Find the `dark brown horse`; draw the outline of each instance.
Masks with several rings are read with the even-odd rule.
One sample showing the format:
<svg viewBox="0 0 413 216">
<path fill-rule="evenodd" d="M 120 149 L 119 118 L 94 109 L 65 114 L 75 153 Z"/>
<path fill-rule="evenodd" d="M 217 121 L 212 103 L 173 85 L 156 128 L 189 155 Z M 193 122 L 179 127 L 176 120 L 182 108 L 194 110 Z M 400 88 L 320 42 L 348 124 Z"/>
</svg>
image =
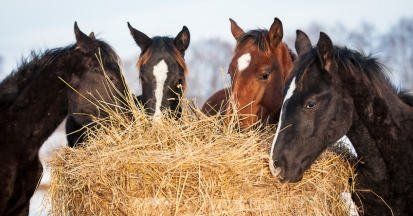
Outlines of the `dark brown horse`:
<svg viewBox="0 0 413 216">
<path fill-rule="evenodd" d="M 296 47 L 300 56 L 294 67 L 292 77 L 289 82 L 271 152 L 270 168 L 273 174 L 280 177 L 282 181 L 295 182 L 301 179 L 305 170 L 309 168 L 314 161 L 327 147 L 346 134 L 354 146 L 361 161 L 357 168 L 356 185 L 356 193 L 352 198 L 358 203 L 360 212 L 369 215 L 413 215 L 413 206 L 411 202 L 413 198 L 413 113 L 413 97 L 407 94 L 398 92 L 391 84 L 385 73 L 381 64 L 375 59 L 347 48 L 335 47 L 327 34 L 321 33 L 317 46 L 313 48 L 307 36 L 302 31 L 297 31 Z"/>
<path fill-rule="evenodd" d="M 276 17 L 269 30 L 257 29 L 246 32 L 231 19 L 231 31 L 237 43 L 228 71 L 232 79 L 231 94 L 235 100 L 236 109 L 239 114 L 245 116 L 240 121 L 240 127 L 246 128 L 254 124 L 259 120 L 266 122 L 275 123 L 281 106 L 284 84 L 288 76 L 293 64 L 294 56 L 289 49 L 286 44 L 282 42 L 283 34 L 283 27 L 281 21 Z M 224 90 L 221 90 L 208 99 L 203 107 L 203 111 L 208 114 L 215 114 L 222 104 L 226 104 L 227 98 Z M 232 106 L 227 106 L 225 112 L 229 113 L 233 112 Z"/>
<path fill-rule="evenodd" d="M 108 89 L 104 87 L 106 78 L 102 70 L 104 68 L 107 76 L 111 79 L 115 87 L 123 91 L 123 80 L 120 69 L 118 56 L 107 43 L 88 36 L 81 32 L 75 23 L 74 29 L 76 37 L 76 44 L 65 47 L 48 50 L 41 54 L 34 54 L 30 60 L 24 63 L 14 72 L 0 83 L 0 148 L 0 215 L 14 216 L 19 215 L 28 215 L 30 199 L 34 192 L 42 174 L 42 167 L 38 157 L 39 148 L 66 116 L 78 112 L 98 116 L 99 110 L 76 92 L 69 88 L 68 84 L 82 93 L 97 93 L 109 102 L 117 103 L 104 95 Z M 87 98 L 90 94 L 83 95 Z"/>
<path fill-rule="evenodd" d="M 180 116 L 181 112 L 180 100 L 184 93 L 186 86 L 186 81 L 187 69 L 184 58 L 185 52 L 189 45 L 190 41 L 190 34 L 188 29 L 185 25 L 175 38 L 165 37 L 155 37 L 151 38 L 133 27 L 128 23 L 131 34 L 137 44 L 141 48 L 141 53 L 138 60 L 137 66 L 139 70 L 139 76 L 142 86 L 142 95 L 138 96 L 137 100 L 143 104 L 148 114 L 152 115 L 156 119 L 162 116 L 162 110 L 167 109 L 175 112 L 177 118 Z"/>
</svg>

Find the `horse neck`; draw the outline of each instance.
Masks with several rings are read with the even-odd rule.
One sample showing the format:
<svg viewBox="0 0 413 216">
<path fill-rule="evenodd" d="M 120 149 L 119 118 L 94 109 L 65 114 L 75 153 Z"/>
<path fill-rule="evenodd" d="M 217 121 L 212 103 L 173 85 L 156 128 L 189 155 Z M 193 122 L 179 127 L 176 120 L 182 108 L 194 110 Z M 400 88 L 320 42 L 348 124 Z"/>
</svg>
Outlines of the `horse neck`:
<svg viewBox="0 0 413 216">
<path fill-rule="evenodd" d="M 383 156 L 380 151 L 375 140 L 371 136 L 368 130 L 356 113 L 354 113 L 352 125 L 350 129 L 347 134 L 347 136 L 353 145 L 357 153 L 359 160 L 360 160 L 358 168 L 359 171 L 362 171 L 362 176 L 364 177 L 368 176 L 374 179 L 375 182 L 380 182 L 384 181 L 387 177 L 387 168 Z"/>
<path fill-rule="evenodd" d="M 27 84 L 21 87 L 18 94 L 13 102 L 5 111 L 0 114 L 1 122 L 14 122 L 0 134 L 0 139 L 4 139 L 18 146 L 30 140 L 31 146 L 26 149 L 33 149 L 32 153 L 36 151 L 64 119 L 67 113 L 67 86 L 59 77 L 68 82 L 71 76 L 66 68 L 69 63 L 76 63 L 64 54 L 57 59 L 45 65 L 44 61 L 32 62 L 30 66 L 22 69 L 32 71 L 20 71 L 24 73 L 34 73 Z M 22 153 L 27 153 L 29 150 Z"/>
<path fill-rule="evenodd" d="M 349 136 L 353 137 L 351 141 L 359 151 L 361 157 L 365 157 L 371 166 L 378 166 L 375 171 L 382 170 L 387 166 L 387 170 L 399 171 L 402 176 L 406 167 L 409 167 L 413 157 L 407 156 L 413 153 L 413 146 L 410 144 L 413 138 L 406 131 L 413 127 L 413 116 L 409 106 L 402 101 L 390 85 L 384 78 L 378 77 L 367 78 L 367 75 L 361 71 L 346 71 L 345 74 L 358 74 L 363 77 L 355 77 L 347 78 L 346 82 L 347 90 L 353 99 L 357 119 L 353 123 L 353 132 L 349 132 Z M 380 165 L 373 165 L 377 163 Z"/>
</svg>

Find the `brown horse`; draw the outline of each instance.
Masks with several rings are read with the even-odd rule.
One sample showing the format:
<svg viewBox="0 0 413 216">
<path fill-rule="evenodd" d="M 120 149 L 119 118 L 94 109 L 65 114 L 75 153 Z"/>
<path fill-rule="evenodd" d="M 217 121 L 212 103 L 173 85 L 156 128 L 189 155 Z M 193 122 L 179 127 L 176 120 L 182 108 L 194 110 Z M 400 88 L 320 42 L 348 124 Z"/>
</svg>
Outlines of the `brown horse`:
<svg viewBox="0 0 413 216">
<path fill-rule="evenodd" d="M 228 72 L 231 76 L 232 84 L 230 92 L 234 99 L 237 112 L 244 116 L 240 121 L 241 128 L 246 128 L 254 124 L 259 120 L 263 122 L 275 123 L 280 109 L 283 97 L 283 91 L 285 82 L 293 65 L 294 56 L 285 43 L 282 42 L 283 34 L 283 27 L 281 21 L 276 17 L 269 30 L 260 29 L 252 30 L 246 32 L 231 19 L 231 31 L 237 42 L 233 57 L 230 64 Z M 227 105 L 224 111 L 219 111 L 220 105 L 227 104 L 228 98 L 224 90 L 220 90 L 207 100 L 202 109 L 206 114 L 211 115 L 224 112 L 229 113 L 233 112 L 233 107 Z"/>
</svg>

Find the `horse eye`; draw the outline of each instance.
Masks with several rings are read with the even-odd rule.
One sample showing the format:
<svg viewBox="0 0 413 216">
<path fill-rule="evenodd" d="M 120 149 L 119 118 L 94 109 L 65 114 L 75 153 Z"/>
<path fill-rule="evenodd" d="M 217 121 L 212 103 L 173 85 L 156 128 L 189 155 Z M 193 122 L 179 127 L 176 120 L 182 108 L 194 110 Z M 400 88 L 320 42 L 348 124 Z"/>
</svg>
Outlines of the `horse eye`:
<svg viewBox="0 0 413 216">
<path fill-rule="evenodd" d="M 311 101 L 307 103 L 305 107 L 305 108 L 310 109 L 314 108 L 316 106 L 316 102 L 312 101 Z"/>
<path fill-rule="evenodd" d="M 268 80 L 269 79 L 270 73 L 266 72 L 268 73 L 265 73 L 260 76 L 260 80 Z"/>
</svg>

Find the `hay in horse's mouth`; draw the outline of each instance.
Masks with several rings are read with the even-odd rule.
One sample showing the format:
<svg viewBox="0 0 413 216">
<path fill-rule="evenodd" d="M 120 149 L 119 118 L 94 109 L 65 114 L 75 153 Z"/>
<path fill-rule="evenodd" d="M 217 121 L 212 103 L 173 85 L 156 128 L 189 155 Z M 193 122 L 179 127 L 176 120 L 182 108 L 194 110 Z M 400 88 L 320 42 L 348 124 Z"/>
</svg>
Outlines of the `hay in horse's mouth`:
<svg viewBox="0 0 413 216">
<path fill-rule="evenodd" d="M 219 117 L 206 117 L 196 109 L 189 109 L 186 104 L 181 119 L 165 118 L 154 124 L 143 113 L 139 108 L 132 106 L 133 121 L 128 116 L 114 112 L 104 121 L 110 123 L 91 133 L 87 144 L 75 149 L 65 148 L 59 151 L 51 162 L 52 172 L 51 189 L 52 215 L 180 215 L 184 214 L 217 215 L 243 215 L 247 214 L 280 215 L 343 215 L 348 212 L 340 197 L 343 191 L 349 191 L 348 178 L 352 176 L 353 171 L 350 165 L 338 156 L 326 151 L 305 175 L 303 180 L 294 184 L 282 184 L 270 174 L 268 166 L 269 151 L 274 129 L 254 130 L 239 132 L 233 122 Z"/>
</svg>

